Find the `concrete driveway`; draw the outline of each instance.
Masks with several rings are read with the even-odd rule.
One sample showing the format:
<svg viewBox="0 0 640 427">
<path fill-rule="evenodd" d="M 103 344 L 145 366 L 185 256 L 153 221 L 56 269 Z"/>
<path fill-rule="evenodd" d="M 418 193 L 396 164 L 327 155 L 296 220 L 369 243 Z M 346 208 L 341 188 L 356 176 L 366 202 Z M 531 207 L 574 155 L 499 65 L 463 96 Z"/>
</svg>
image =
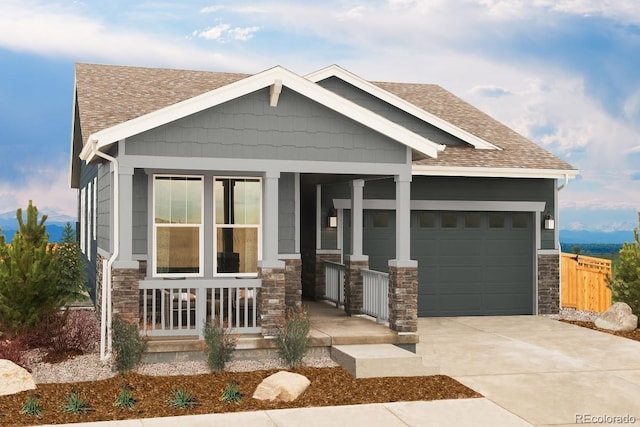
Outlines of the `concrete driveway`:
<svg viewBox="0 0 640 427">
<path fill-rule="evenodd" d="M 640 424 L 640 342 L 630 340 L 537 316 L 420 318 L 418 330 L 421 335 L 417 350 L 426 366 L 440 366 L 441 371 L 482 394 L 494 403 L 536 426 L 556 426 L 573 425 L 590 422 L 599 425 Z"/>
</svg>

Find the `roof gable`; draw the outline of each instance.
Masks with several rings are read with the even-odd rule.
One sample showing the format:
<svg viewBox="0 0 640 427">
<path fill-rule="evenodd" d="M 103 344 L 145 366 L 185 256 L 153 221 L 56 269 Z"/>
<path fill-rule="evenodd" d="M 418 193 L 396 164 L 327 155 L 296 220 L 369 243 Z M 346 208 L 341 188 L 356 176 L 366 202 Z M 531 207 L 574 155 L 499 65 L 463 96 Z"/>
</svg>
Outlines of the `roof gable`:
<svg viewBox="0 0 640 427">
<path fill-rule="evenodd" d="M 478 149 L 484 149 L 499 150 L 500 148 L 481 138 L 468 132 L 429 112 L 424 110 L 396 95 L 370 82 L 365 80 L 335 64 L 304 76 L 308 79 L 316 83 L 325 79 L 332 77 L 338 78 L 392 105 L 397 108 L 410 114 L 454 136 Z"/>
<path fill-rule="evenodd" d="M 98 131 L 89 135 L 80 156 L 89 162 L 95 155 L 93 149 L 103 149 L 118 141 L 228 101 L 266 87 L 272 87 L 272 96 L 277 98 L 278 88 L 284 86 L 376 131 L 430 157 L 436 157 L 444 147 L 412 132 L 323 88 L 316 84 L 281 67 L 277 66 L 263 72 L 246 77 L 215 89 L 135 118 Z"/>
</svg>

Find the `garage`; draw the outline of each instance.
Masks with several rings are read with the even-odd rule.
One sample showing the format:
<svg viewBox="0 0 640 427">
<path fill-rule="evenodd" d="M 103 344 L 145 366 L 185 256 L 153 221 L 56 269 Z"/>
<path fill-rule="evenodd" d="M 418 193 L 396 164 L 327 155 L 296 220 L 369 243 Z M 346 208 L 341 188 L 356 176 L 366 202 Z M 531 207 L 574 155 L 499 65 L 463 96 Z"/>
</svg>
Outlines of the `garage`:
<svg viewBox="0 0 640 427">
<path fill-rule="evenodd" d="M 533 214 L 525 212 L 468 212 L 412 211 L 411 257 L 419 262 L 418 316 L 510 315 L 533 314 L 534 264 L 534 245 Z"/>
<path fill-rule="evenodd" d="M 529 212 L 475 212 L 453 211 L 422 211 L 414 210 L 411 214 L 411 258 L 418 261 L 418 316 L 512 315 L 533 313 L 534 269 L 534 241 L 533 214 Z M 395 226 L 395 212 L 388 210 L 364 210 L 364 251 L 369 257 L 370 269 L 387 272 L 388 260 L 394 257 Z"/>
</svg>

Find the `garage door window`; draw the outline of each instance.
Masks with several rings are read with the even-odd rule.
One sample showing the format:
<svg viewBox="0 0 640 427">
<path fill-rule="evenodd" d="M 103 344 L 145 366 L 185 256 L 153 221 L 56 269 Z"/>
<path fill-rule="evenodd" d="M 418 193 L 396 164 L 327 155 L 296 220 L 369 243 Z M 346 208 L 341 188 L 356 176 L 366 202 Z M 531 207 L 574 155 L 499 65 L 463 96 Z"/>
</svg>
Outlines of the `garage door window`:
<svg viewBox="0 0 640 427">
<path fill-rule="evenodd" d="M 457 226 L 457 213 L 453 212 L 446 212 L 441 214 L 441 227 L 444 228 L 456 228 Z"/>
<path fill-rule="evenodd" d="M 505 214 L 503 213 L 490 213 L 489 216 L 489 228 L 504 228 L 505 226 Z"/>
<path fill-rule="evenodd" d="M 517 213 L 512 215 L 512 228 L 523 229 L 528 227 L 528 214 L 524 213 Z"/>
<path fill-rule="evenodd" d="M 481 224 L 481 217 L 480 213 L 469 212 L 471 213 L 465 213 L 465 228 L 480 228 Z"/>
<path fill-rule="evenodd" d="M 420 228 L 434 228 L 436 225 L 436 214 L 433 212 L 419 212 L 419 224 Z"/>
<path fill-rule="evenodd" d="M 388 213 L 386 212 L 378 212 L 373 214 L 373 227 L 378 228 L 384 228 L 388 227 L 389 219 Z"/>
</svg>

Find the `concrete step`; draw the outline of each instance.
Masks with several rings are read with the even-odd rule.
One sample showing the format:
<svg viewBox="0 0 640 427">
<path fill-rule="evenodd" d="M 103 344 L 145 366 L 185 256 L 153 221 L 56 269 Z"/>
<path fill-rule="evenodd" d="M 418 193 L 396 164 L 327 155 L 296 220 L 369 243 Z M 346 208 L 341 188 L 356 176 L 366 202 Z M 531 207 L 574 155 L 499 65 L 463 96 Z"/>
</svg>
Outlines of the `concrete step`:
<svg viewBox="0 0 640 427">
<path fill-rule="evenodd" d="M 339 364 L 357 378 L 384 377 L 417 376 L 439 375 L 440 368 L 425 366 L 421 356 L 391 344 L 364 344 L 362 345 L 337 345 L 331 347 L 331 356 L 335 362 Z"/>
</svg>

